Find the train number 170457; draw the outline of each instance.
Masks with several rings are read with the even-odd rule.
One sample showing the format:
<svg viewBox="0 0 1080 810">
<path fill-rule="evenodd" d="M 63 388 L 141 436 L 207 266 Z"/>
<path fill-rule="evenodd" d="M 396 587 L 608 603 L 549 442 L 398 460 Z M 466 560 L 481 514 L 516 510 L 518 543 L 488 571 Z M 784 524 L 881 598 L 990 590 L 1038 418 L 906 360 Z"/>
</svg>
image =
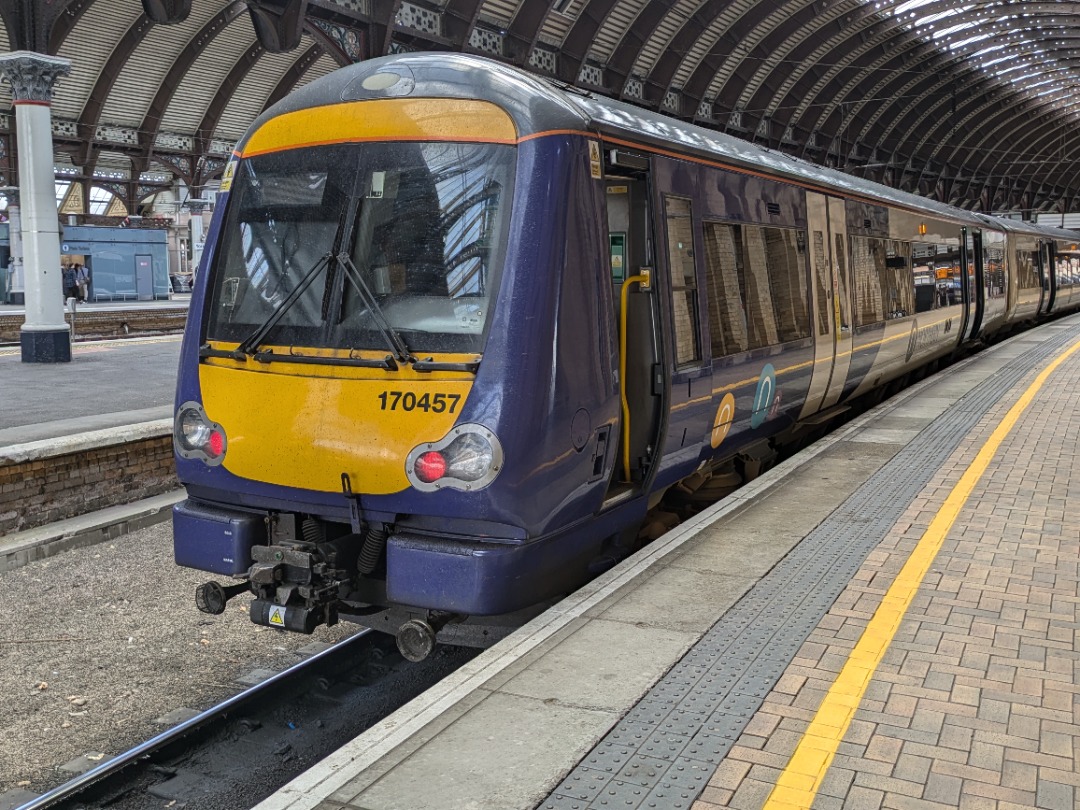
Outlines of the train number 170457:
<svg viewBox="0 0 1080 810">
<path fill-rule="evenodd" d="M 461 398 L 460 394 L 426 393 L 418 395 L 410 391 L 384 391 L 377 396 L 381 404 L 379 409 L 392 411 L 399 410 L 408 411 L 421 410 L 425 412 L 454 414 Z"/>
</svg>

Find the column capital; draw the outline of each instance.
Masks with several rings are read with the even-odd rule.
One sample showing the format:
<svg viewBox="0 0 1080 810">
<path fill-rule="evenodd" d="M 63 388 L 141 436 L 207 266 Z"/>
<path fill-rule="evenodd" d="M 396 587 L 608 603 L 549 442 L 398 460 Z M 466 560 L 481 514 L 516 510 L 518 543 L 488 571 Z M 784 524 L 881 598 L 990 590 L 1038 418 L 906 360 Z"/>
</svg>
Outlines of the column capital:
<svg viewBox="0 0 1080 810">
<path fill-rule="evenodd" d="M 30 51 L 17 51 L 0 55 L 0 73 L 11 85 L 14 103 L 18 104 L 24 102 L 49 104 L 52 100 L 55 81 L 61 76 L 68 76 L 71 71 L 71 61 L 61 57 L 50 56 Z"/>
</svg>

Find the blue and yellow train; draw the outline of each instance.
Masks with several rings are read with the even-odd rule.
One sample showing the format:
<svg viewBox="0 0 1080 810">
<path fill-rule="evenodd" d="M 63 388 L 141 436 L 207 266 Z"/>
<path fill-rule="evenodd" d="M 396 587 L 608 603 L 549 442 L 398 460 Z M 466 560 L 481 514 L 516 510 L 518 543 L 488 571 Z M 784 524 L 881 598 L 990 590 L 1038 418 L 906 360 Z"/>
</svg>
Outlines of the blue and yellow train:
<svg viewBox="0 0 1080 810">
<path fill-rule="evenodd" d="M 1080 259 L 1075 234 L 966 212 L 803 162 L 743 141 L 557 84 L 480 57 L 416 53 L 367 61 L 313 82 L 264 113 L 239 144 L 228 166 L 194 292 L 180 366 L 175 419 L 176 467 L 189 495 L 174 511 L 176 561 L 237 579 L 231 586 L 208 583 L 196 594 L 201 609 L 220 612 L 229 596 L 251 590 L 253 621 L 304 632 L 342 617 L 395 632 L 408 656 L 421 659 L 438 637 L 475 640 L 507 615 L 559 596 L 632 547 L 638 525 L 673 486 L 718 472 L 749 477 L 806 428 L 967 347 L 1041 317 L 1080 306 Z"/>
</svg>

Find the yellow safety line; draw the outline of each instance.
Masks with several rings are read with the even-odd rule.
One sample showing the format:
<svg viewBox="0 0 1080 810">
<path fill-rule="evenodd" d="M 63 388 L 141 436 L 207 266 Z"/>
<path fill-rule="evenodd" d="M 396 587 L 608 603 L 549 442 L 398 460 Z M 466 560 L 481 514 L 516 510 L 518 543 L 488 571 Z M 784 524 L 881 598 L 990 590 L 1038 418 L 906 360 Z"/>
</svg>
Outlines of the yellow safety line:
<svg viewBox="0 0 1080 810">
<path fill-rule="evenodd" d="M 883 599 L 818 710 L 764 805 L 767 810 L 787 810 L 810 807 L 869 684 L 926 574 L 957 517 L 1000 446 L 1051 374 L 1067 359 L 1080 349 L 1078 340 L 1045 368 L 1008 412 L 953 488 Z"/>
</svg>

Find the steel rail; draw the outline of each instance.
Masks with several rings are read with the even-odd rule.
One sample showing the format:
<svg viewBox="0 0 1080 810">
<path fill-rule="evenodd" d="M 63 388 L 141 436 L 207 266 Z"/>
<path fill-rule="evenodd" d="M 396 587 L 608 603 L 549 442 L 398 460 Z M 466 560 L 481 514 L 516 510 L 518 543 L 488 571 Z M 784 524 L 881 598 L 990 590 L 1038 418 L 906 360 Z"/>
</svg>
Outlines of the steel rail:
<svg viewBox="0 0 1080 810">
<path fill-rule="evenodd" d="M 173 727 L 24 804 L 17 806 L 13 810 L 43 810 L 61 801 L 74 798 L 82 791 L 107 778 L 115 775 L 146 757 L 205 725 L 221 718 L 229 712 L 263 693 L 299 675 L 318 662 L 334 658 L 348 650 L 359 640 L 370 641 L 371 630 L 362 630 L 354 635 L 232 696 L 224 701 Z"/>
</svg>

